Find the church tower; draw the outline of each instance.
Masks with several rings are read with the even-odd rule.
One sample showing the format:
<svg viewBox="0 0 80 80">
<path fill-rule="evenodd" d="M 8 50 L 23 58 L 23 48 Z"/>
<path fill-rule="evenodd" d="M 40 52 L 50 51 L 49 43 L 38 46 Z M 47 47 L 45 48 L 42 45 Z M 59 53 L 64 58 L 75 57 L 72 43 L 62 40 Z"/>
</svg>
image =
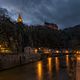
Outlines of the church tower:
<svg viewBox="0 0 80 80">
<path fill-rule="evenodd" d="M 19 14 L 17 21 L 19 23 L 23 23 L 23 20 L 21 15 Z"/>
</svg>

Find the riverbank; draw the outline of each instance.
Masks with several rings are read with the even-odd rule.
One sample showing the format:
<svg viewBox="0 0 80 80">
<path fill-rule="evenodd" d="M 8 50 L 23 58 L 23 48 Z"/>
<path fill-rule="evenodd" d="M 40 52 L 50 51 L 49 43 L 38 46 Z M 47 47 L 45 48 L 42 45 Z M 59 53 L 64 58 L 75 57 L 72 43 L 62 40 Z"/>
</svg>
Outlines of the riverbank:
<svg viewBox="0 0 80 80">
<path fill-rule="evenodd" d="M 23 53 L 24 54 L 0 54 L 0 71 L 12 68 L 23 65 L 29 63 L 34 62 L 40 60 L 41 56 L 38 54 L 32 54 L 28 55 Z"/>
<path fill-rule="evenodd" d="M 0 72 L 0 80 L 78 80 L 74 78 L 76 78 L 75 72 L 76 74 L 75 70 L 76 72 L 76 67 L 72 62 L 71 60 L 73 59 L 69 58 L 70 57 L 66 55 L 65 60 L 66 64 L 64 64 L 68 67 L 64 68 L 58 65 L 61 64 L 61 60 L 57 57 L 50 57 L 46 59 L 41 60 L 36 62 L 30 63 L 29 64 L 20 66 L 15 68 Z"/>
</svg>

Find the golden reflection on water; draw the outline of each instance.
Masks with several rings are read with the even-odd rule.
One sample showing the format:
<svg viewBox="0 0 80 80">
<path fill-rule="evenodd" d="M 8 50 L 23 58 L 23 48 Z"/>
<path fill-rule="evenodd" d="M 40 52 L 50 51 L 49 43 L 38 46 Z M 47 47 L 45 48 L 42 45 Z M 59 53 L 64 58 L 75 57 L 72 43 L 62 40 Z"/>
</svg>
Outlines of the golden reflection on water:
<svg viewBox="0 0 80 80">
<path fill-rule="evenodd" d="M 48 66 L 49 72 L 51 72 L 52 64 L 52 58 L 48 58 Z"/>
<path fill-rule="evenodd" d="M 55 57 L 55 61 L 56 71 L 56 80 L 59 80 L 59 58 L 57 57 Z"/>
<path fill-rule="evenodd" d="M 77 57 L 77 61 L 80 61 L 80 55 L 78 56 Z"/>
<path fill-rule="evenodd" d="M 49 79 L 52 80 L 52 58 L 50 56 L 48 59 L 48 65 L 49 75 Z"/>
<path fill-rule="evenodd" d="M 55 57 L 55 59 L 56 71 L 59 71 L 59 61 L 58 57 Z"/>
<path fill-rule="evenodd" d="M 66 55 L 66 64 L 68 68 L 69 65 L 69 55 Z"/>
<path fill-rule="evenodd" d="M 38 76 L 38 80 L 42 80 L 42 62 L 40 61 L 37 65 L 37 70 Z"/>
</svg>

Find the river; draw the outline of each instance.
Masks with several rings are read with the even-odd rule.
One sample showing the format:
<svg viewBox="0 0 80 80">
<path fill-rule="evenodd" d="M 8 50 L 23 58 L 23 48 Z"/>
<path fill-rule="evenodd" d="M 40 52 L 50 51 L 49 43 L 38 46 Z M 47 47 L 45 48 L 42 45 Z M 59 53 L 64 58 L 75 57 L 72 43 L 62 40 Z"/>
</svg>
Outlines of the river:
<svg viewBox="0 0 80 80">
<path fill-rule="evenodd" d="M 78 69 L 79 71 L 78 67 L 76 70 L 76 67 L 77 65 L 75 60 L 79 60 L 78 59 L 71 57 L 70 58 L 67 54 L 64 58 L 54 57 L 50 57 L 46 59 L 41 60 L 33 63 L 31 63 L 21 66 L 11 69 L 3 71 L 0 72 L 0 80 L 76 80 L 76 74 L 76 73 L 78 74 Z M 79 75 L 77 75 L 78 78 Z M 80 79 L 77 79 L 78 80 L 80 80 Z"/>
</svg>

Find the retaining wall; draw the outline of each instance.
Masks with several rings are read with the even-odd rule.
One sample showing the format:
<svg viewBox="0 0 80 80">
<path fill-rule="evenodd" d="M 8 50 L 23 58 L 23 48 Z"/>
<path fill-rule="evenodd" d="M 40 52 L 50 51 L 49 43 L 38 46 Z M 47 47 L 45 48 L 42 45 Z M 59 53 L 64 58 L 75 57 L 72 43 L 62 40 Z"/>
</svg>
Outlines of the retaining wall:
<svg viewBox="0 0 80 80">
<path fill-rule="evenodd" d="M 29 54 L 31 55 L 23 54 L 0 54 L 0 70 L 2 70 L 14 67 L 19 65 L 26 64 L 27 63 L 36 61 L 40 59 L 40 55 L 38 54 Z"/>
</svg>

